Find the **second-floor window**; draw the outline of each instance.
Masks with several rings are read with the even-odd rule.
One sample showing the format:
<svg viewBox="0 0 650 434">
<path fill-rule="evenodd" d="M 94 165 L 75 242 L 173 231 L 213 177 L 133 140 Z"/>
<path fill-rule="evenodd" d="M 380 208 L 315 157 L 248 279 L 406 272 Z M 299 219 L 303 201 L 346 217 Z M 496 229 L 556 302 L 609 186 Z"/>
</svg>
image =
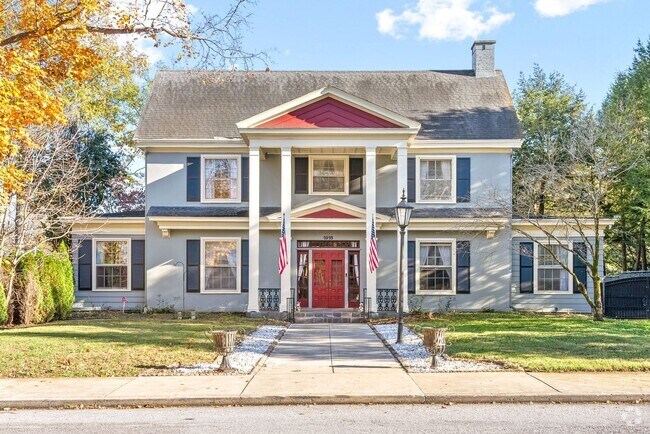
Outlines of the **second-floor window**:
<svg viewBox="0 0 650 434">
<path fill-rule="evenodd" d="M 341 195 L 348 194 L 348 160 L 346 156 L 314 156 L 310 158 L 310 194 L 337 195 Z"/>
<path fill-rule="evenodd" d="M 448 203 L 455 202 L 455 157 L 419 157 L 417 163 L 418 172 L 417 176 L 418 186 L 417 190 L 418 194 L 417 201 L 427 203 Z"/>
<path fill-rule="evenodd" d="M 241 156 L 226 156 L 214 155 L 214 156 L 202 156 L 202 198 L 204 202 L 239 202 L 241 197 L 241 179 L 240 174 L 241 160 Z"/>
</svg>

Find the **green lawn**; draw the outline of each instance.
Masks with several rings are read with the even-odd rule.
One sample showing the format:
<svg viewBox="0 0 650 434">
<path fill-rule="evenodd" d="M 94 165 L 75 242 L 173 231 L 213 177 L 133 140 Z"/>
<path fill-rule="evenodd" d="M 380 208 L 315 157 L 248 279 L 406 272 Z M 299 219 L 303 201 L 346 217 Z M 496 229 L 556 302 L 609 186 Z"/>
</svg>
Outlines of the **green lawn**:
<svg viewBox="0 0 650 434">
<path fill-rule="evenodd" d="M 533 371 L 633 371 L 650 370 L 650 320 L 608 320 L 604 322 L 594 322 L 589 316 L 577 315 L 551 315 L 528 313 L 449 313 L 432 315 L 431 317 L 411 317 L 407 321 L 410 326 L 419 325 L 424 326 L 449 327 L 448 338 L 449 344 L 447 354 L 458 358 L 481 359 L 500 362 L 508 366 Z"/>
<path fill-rule="evenodd" d="M 134 376 L 148 369 L 178 363 L 183 364 L 212 361 L 214 357 L 213 347 L 203 333 L 211 329 L 222 329 L 239 330 L 243 333 L 249 333 L 264 321 L 234 314 L 199 314 L 194 322 L 188 319 L 177 320 L 175 314 L 140 314 L 102 313 L 91 316 L 85 315 L 80 318 L 27 327 L 0 330 L 0 377 L 79 377 L 102 376 Z"/>
</svg>

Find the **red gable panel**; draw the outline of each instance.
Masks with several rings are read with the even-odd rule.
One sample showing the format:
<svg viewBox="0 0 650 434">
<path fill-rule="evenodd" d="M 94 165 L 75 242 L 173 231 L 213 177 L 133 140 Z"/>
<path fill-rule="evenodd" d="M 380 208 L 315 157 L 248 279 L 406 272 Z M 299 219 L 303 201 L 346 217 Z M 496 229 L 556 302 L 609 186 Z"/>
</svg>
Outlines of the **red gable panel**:
<svg viewBox="0 0 650 434">
<path fill-rule="evenodd" d="M 259 125 L 258 128 L 399 128 L 400 126 L 381 118 L 349 105 L 330 97 L 328 97 L 300 108 Z"/>
<path fill-rule="evenodd" d="M 299 218 L 336 218 L 353 219 L 358 218 L 340 211 L 328 208 L 305 215 Z"/>
</svg>

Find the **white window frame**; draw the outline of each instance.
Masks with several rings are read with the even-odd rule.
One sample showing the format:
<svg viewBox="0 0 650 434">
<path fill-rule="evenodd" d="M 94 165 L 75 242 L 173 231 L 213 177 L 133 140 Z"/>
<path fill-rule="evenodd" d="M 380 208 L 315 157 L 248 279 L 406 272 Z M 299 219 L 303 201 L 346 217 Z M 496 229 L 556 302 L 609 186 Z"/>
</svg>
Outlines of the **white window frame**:
<svg viewBox="0 0 650 434">
<path fill-rule="evenodd" d="M 309 155 L 309 169 L 308 173 L 309 181 L 308 192 L 310 195 L 333 196 L 342 196 L 349 195 L 349 156 L 345 155 Z M 344 160 L 344 192 L 313 192 L 313 162 L 316 160 Z"/>
<path fill-rule="evenodd" d="M 242 163 L 241 165 L 242 156 L 238 154 L 210 154 L 206 155 L 201 155 L 201 174 L 200 178 L 201 182 L 201 203 L 241 203 L 242 190 L 241 192 L 242 184 Z M 205 174 L 205 160 L 209 160 L 212 159 L 237 159 L 237 170 L 238 174 L 237 179 L 237 198 L 224 199 L 220 198 L 210 199 L 205 197 L 205 183 L 206 179 Z"/>
<path fill-rule="evenodd" d="M 131 238 L 93 238 L 92 249 L 92 291 L 101 292 L 127 292 L 131 291 Z M 97 288 L 97 265 L 103 265 L 96 263 L 96 254 L 97 250 L 96 246 L 97 242 L 127 242 L 127 288 Z"/>
<path fill-rule="evenodd" d="M 457 179 L 457 157 L 454 155 L 422 155 L 416 157 L 416 166 L 415 170 L 416 182 L 416 203 L 439 204 L 451 204 L 456 203 Z M 442 160 L 446 161 L 451 160 L 451 198 L 448 200 L 438 200 L 422 199 L 420 193 L 421 180 L 420 175 L 421 160 L 430 161 Z"/>
<path fill-rule="evenodd" d="M 534 242 L 534 248 L 533 287 L 533 293 L 541 295 L 573 295 L 573 286 L 574 284 L 572 275 L 562 268 L 563 271 L 567 273 L 568 277 L 568 291 L 553 291 L 539 290 L 538 276 L 539 256 L 539 249 L 541 248 L 537 242 Z M 566 243 L 568 247 L 567 254 L 568 269 L 573 270 L 573 242 L 570 241 Z M 553 240 L 544 244 L 553 245 L 562 245 L 557 241 Z"/>
<path fill-rule="evenodd" d="M 415 271 L 415 284 L 416 294 L 429 295 L 439 295 L 441 296 L 456 295 L 457 286 L 456 285 L 456 252 L 457 246 L 456 239 L 450 238 L 416 238 Z M 420 248 L 421 244 L 428 244 L 428 243 L 451 244 L 451 291 L 440 291 L 424 290 L 420 288 L 420 276 L 421 272 L 420 253 Z"/>
<path fill-rule="evenodd" d="M 205 294 L 237 294 L 241 293 L 241 264 L 242 260 L 241 255 L 241 237 L 201 237 L 200 262 L 200 293 Z M 224 241 L 228 242 L 232 241 L 236 241 L 237 246 L 236 251 L 237 263 L 236 286 L 236 290 L 228 290 L 206 289 L 205 286 L 205 246 L 206 242 L 216 242 Z"/>
</svg>

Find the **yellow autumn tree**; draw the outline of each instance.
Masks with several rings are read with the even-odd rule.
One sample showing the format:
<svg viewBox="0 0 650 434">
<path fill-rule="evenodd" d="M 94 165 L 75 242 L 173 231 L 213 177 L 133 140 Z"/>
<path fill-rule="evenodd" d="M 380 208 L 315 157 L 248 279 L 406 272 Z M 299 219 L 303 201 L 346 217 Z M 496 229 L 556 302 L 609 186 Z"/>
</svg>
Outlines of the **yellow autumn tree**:
<svg viewBox="0 0 650 434">
<path fill-rule="evenodd" d="M 23 149 L 37 146 L 30 131 L 35 127 L 66 123 L 64 87 L 85 83 L 92 72 L 100 70 L 109 57 L 101 48 L 97 38 L 136 37 L 149 39 L 157 46 L 177 45 L 179 59 L 195 59 L 199 67 L 225 67 L 235 62 L 247 67 L 256 59 L 263 58 L 263 53 L 249 52 L 242 48 L 242 32 L 247 24 L 247 0 L 237 0 L 219 15 L 203 15 L 191 25 L 188 7 L 180 0 L 0 0 L 0 206 L 7 206 L 13 196 L 19 195 L 31 174 L 12 165 L 9 159 Z"/>
</svg>

